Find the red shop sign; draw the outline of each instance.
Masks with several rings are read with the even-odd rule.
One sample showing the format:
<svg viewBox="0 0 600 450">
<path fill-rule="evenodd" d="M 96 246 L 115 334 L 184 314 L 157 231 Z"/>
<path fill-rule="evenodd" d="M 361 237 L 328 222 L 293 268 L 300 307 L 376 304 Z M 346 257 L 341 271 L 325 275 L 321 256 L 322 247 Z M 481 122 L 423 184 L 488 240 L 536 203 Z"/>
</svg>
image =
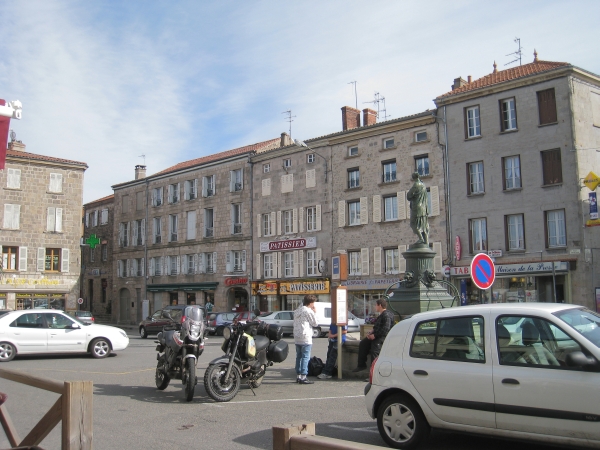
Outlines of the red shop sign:
<svg viewBox="0 0 600 450">
<path fill-rule="evenodd" d="M 277 241 L 269 242 L 269 250 L 272 251 L 288 249 L 301 248 L 306 248 L 306 239 L 298 239 L 281 241 Z"/>
<path fill-rule="evenodd" d="M 226 280 L 225 278 L 224 284 L 227 286 L 236 285 L 247 284 L 248 280 L 248 278 L 227 278 Z"/>
<path fill-rule="evenodd" d="M 460 261 L 461 259 L 462 250 L 460 238 L 459 236 L 456 236 L 455 240 L 455 244 L 454 248 L 455 252 L 455 257 L 456 261 Z"/>
</svg>

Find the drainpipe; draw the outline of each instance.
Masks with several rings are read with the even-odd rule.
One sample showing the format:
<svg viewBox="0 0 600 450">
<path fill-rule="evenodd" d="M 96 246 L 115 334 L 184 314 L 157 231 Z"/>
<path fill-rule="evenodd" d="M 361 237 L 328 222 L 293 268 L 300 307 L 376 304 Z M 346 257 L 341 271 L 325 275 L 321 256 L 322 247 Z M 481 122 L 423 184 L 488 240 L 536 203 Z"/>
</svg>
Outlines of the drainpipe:
<svg viewBox="0 0 600 450">
<path fill-rule="evenodd" d="M 149 234 L 148 232 L 149 226 L 149 222 L 148 218 L 149 214 L 149 182 L 147 177 L 145 182 L 146 192 L 146 197 L 145 226 L 144 231 L 145 235 L 144 240 L 144 263 L 145 267 L 143 268 L 145 276 L 143 277 L 143 281 L 144 285 L 143 292 L 144 293 L 142 301 L 147 298 L 147 281 L 149 276 L 148 271 L 148 257 L 147 246 Z M 149 313 L 152 314 L 153 310 L 149 305 Z M 142 317 L 142 321 L 146 318 Z"/>
<path fill-rule="evenodd" d="M 251 159 L 252 153 L 248 157 L 248 162 L 250 165 L 250 237 L 250 254 L 247 259 L 250 263 L 250 268 L 247 267 L 248 272 L 249 276 L 248 277 L 250 292 L 250 305 L 249 310 L 252 311 L 258 307 L 256 304 L 256 298 L 253 298 L 252 291 L 253 271 L 255 266 L 254 261 L 253 241 L 254 231 L 254 227 L 253 196 L 253 168 L 254 164 Z"/>
<path fill-rule="evenodd" d="M 448 139 L 447 124 L 446 105 L 443 109 L 444 111 L 444 151 L 443 155 L 444 161 L 446 201 L 447 233 L 448 238 L 447 243 L 448 261 L 451 263 L 454 257 L 452 252 L 453 248 L 452 241 L 451 210 L 450 193 L 449 172 Z"/>
</svg>

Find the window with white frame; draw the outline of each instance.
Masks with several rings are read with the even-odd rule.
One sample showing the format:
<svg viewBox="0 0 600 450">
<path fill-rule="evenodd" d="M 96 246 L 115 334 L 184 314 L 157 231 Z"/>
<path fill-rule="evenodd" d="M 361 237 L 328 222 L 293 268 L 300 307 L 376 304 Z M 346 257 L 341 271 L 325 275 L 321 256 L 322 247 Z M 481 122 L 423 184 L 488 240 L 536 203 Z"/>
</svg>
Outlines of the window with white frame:
<svg viewBox="0 0 600 450">
<path fill-rule="evenodd" d="M 21 174 L 21 170 L 19 169 L 8 168 L 7 171 L 7 186 L 5 186 L 9 189 L 20 189 Z"/>
<path fill-rule="evenodd" d="M 468 194 L 481 194 L 485 192 L 484 183 L 484 175 L 483 162 L 468 163 L 469 176 L 468 184 L 469 190 Z"/>
<path fill-rule="evenodd" d="M 348 148 L 348 156 L 358 156 L 358 146 L 352 146 Z"/>
<path fill-rule="evenodd" d="M 195 273 L 195 269 L 194 256 L 196 255 L 191 254 L 187 254 L 186 257 L 186 262 L 187 274 L 190 275 Z"/>
<path fill-rule="evenodd" d="M 161 229 L 161 219 L 160 217 L 156 217 L 154 218 L 153 219 L 153 243 L 155 244 L 159 244 L 162 242 Z"/>
<path fill-rule="evenodd" d="M 501 108 L 501 131 L 513 131 L 517 129 L 517 122 L 516 113 L 515 98 L 508 99 L 500 100 Z"/>
<path fill-rule="evenodd" d="M 270 163 L 265 163 L 267 164 L 263 164 L 263 173 L 269 173 L 270 171 Z"/>
<path fill-rule="evenodd" d="M 96 211 L 91 212 L 91 226 L 93 227 L 97 227 L 98 225 L 98 210 L 94 210 Z"/>
<path fill-rule="evenodd" d="M 515 215 L 510 215 L 506 216 L 507 240 L 508 250 L 525 250 L 524 229 L 524 219 L 522 214 L 517 214 Z"/>
<path fill-rule="evenodd" d="M 139 277 L 144 276 L 144 269 L 143 258 L 138 258 L 133 260 L 134 264 L 134 268 L 133 272 L 134 276 Z"/>
<path fill-rule="evenodd" d="M 429 160 L 428 155 L 422 155 L 415 157 L 415 161 L 416 169 L 420 176 L 427 176 L 430 174 L 429 167 Z"/>
<path fill-rule="evenodd" d="M 172 214 L 174 215 L 169 215 L 169 242 L 176 242 L 178 239 L 178 218 L 177 214 Z"/>
<path fill-rule="evenodd" d="M 214 273 L 216 270 L 216 253 L 210 252 L 206 252 L 208 253 L 204 253 L 205 271 L 207 273 Z"/>
<path fill-rule="evenodd" d="M 392 196 L 388 196 L 384 197 L 384 221 L 391 221 L 398 220 L 398 204 L 397 195 Z"/>
<path fill-rule="evenodd" d="M 241 272 L 245 271 L 245 251 L 231 251 L 232 262 L 233 266 L 233 272 Z"/>
<path fill-rule="evenodd" d="M 233 192 L 237 192 L 242 190 L 243 188 L 242 169 L 238 169 L 230 172 L 230 191 Z"/>
<path fill-rule="evenodd" d="M 232 222 L 232 234 L 238 234 L 242 233 L 242 204 L 232 204 L 232 212 L 231 216 Z"/>
<path fill-rule="evenodd" d="M 50 173 L 50 177 L 49 192 L 57 193 L 61 193 L 63 190 L 63 175 L 58 173 Z"/>
<path fill-rule="evenodd" d="M 349 201 L 348 204 L 348 215 L 349 219 L 348 223 L 350 226 L 359 225 L 360 225 L 360 201 Z"/>
<path fill-rule="evenodd" d="M 89 254 L 89 258 L 90 262 L 95 262 L 95 248 L 90 248 Z"/>
<path fill-rule="evenodd" d="M 470 236 L 470 252 L 475 253 L 484 252 L 488 250 L 487 241 L 487 222 L 486 218 L 478 218 L 469 220 Z"/>
<path fill-rule="evenodd" d="M 101 258 L 104 262 L 108 260 L 108 244 L 101 244 Z"/>
<path fill-rule="evenodd" d="M 559 210 L 547 211 L 545 212 L 546 217 L 547 243 L 547 248 L 566 247 L 566 236 L 565 213 L 564 209 Z"/>
<path fill-rule="evenodd" d="M 362 267 L 361 252 L 353 251 L 348 252 L 349 271 L 349 275 L 361 275 L 362 271 Z"/>
<path fill-rule="evenodd" d="M 348 188 L 350 189 L 359 187 L 360 183 L 360 177 L 359 168 L 351 168 L 353 169 L 348 169 Z"/>
<path fill-rule="evenodd" d="M 102 209 L 100 215 L 100 225 L 103 225 L 108 224 L 108 220 L 109 210 L 105 208 L 106 209 Z"/>
<path fill-rule="evenodd" d="M 419 131 L 415 133 L 415 142 L 424 142 L 428 140 L 427 132 L 425 131 Z"/>
<path fill-rule="evenodd" d="M 504 189 L 506 190 L 522 188 L 521 187 L 520 155 L 503 158 L 503 163 L 504 169 L 503 173 Z"/>
<path fill-rule="evenodd" d="M 465 109 L 466 121 L 466 128 L 467 138 L 472 138 L 481 136 L 481 126 L 480 121 L 479 106 L 474 106 Z"/>
<path fill-rule="evenodd" d="M 265 253 L 263 259 L 264 262 L 263 267 L 263 277 L 266 278 L 273 278 L 274 276 L 274 257 L 277 255 L 273 253 Z"/>
<path fill-rule="evenodd" d="M 212 208 L 208 208 L 204 210 L 204 237 L 213 237 L 214 235 L 214 211 Z"/>
<path fill-rule="evenodd" d="M 162 257 L 153 257 L 155 258 L 151 258 L 150 267 L 150 276 L 161 276 L 162 274 Z"/>
<path fill-rule="evenodd" d="M 163 203 L 163 187 L 159 187 L 157 188 L 153 188 L 152 191 L 152 206 L 157 207 L 162 205 Z"/>
<path fill-rule="evenodd" d="M 173 276 L 178 275 L 179 271 L 179 257 L 177 256 L 167 256 L 168 262 L 169 273 L 167 274 Z"/>
<path fill-rule="evenodd" d="M 293 277 L 294 275 L 294 260 L 293 256 L 294 256 L 293 252 L 285 252 L 284 255 L 284 276 L 287 277 Z"/>
<path fill-rule="evenodd" d="M 389 182 L 396 181 L 396 161 L 394 160 L 392 161 L 386 161 L 382 162 L 382 167 L 383 171 L 382 176 L 382 182 L 387 183 L 385 182 Z"/>
<path fill-rule="evenodd" d="M 384 253 L 385 259 L 385 274 L 399 274 L 399 250 L 396 246 L 396 248 L 385 249 Z"/>
<path fill-rule="evenodd" d="M 134 236 L 135 240 L 134 245 L 136 246 L 140 246 L 144 244 L 144 235 L 145 233 L 143 220 L 137 220 L 135 221 L 134 222 Z"/>
<path fill-rule="evenodd" d="M 208 176 L 204 176 L 202 180 L 203 185 L 203 194 L 202 192 L 203 197 L 210 197 L 215 195 L 216 194 L 215 185 L 215 175 L 212 175 Z"/>
<path fill-rule="evenodd" d="M 319 275 L 318 271 L 317 250 L 308 250 L 306 253 L 306 276 L 315 276 Z"/>
<path fill-rule="evenodd" d="M 15 230 L 20 228 L 20 205 L 14 204 L 5 204 L 4 207 L 3 228 L 6 229 L 15 229 Z"/>
<path fill-rule="evenodd" d="M 310 232 L 311 231 L 317 231 L 317 210 L 316 206 L 306 207 L 306 230 Z"/>
<path fill-rule="evenodd" d="M 54 232 L 58 233 L 62 232 L 62 208 L 48 207 L 47 210 L 47 232 Z"/>
<path fill-rule="evenodd" d="M 130 226 L 129 222 L 123 222 L 119 224 L 119 246 L 122 247 L 128 247 L 129 245 L 130 230 Z"/>
<path fill-rule="evenodd" d="M 184 186 L 184 196 L 185 200 L 192 200 L 197 198 L 197 179 L 192 179 L 194 180 L 189 180 L 185 181 Z"/>
<path fill-rule="evenodd" d="M 168 203 L 173 204 L 175 204 L 179 202 L 180 194 L 180 183 L 176 183 L 168 186 Z"/>
<path fill-rule="evenodd" d="M 262 225 L 262 232 L 263 236 L 271 236 L 273 233 L 273 225 L 271 219 L 271 215 L 272 214 L 268 213 L 267 214 L 263 214 L 261 215 Z"/>
<path fill-rule="evenodd" d="M 307 163 L 310 164 L 314 163 L 315 158 L 315 154 L 314 153 L 311 153 L 307 154 Z"/>
<path fill-rule="evenodd" d="M 394 138 L 387 138 L 383 140 L 383 148 L 385 149 L 394 148 L 395 144 Z"/>
<path fill-rule="evenodd" d="M 118 260 L 117 263 L 117 276 L 120 277 L 125 277 L 127 276 L 126 271 L 126 260 Z"/>
<path fill-rule="evenodd" d="M 290 168 L 292 166 L 292 162 L 291 158 L 287 158 L 283 160 L 283 167 L 286 168 Z"/>
<path fill-rule="evenodd" d="M 285 210 L 287 211 L 283 211 L 283 230 L 284 234 L 289 234 L 293 233 L 293 211 L 291 210 Z"/>
</svg>

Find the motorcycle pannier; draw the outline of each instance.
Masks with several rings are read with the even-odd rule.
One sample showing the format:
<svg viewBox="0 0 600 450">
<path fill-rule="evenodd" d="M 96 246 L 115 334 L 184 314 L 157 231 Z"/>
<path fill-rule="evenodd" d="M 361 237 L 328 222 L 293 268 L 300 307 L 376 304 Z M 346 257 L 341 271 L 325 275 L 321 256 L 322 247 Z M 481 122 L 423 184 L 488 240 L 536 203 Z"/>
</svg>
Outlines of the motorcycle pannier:
<svg viewBox="0 0 600 450">
<path fill-rule="evenodd" d="M 280 341 L 283 335 L 283 334 L 281 326 L 280 326 L 276 324 L 269 324 L 267 331 L 267 337 L 271 340 Z"/>
<path fill-rule="evenodd" d="M 268 355 L 268 359 L 274 362 L 278 363 L 282 362 L 287 358 L 289 349 L 287 342 L 283 341 L 276 341 L 269 344 L 267 355 Z"/>
</svg>

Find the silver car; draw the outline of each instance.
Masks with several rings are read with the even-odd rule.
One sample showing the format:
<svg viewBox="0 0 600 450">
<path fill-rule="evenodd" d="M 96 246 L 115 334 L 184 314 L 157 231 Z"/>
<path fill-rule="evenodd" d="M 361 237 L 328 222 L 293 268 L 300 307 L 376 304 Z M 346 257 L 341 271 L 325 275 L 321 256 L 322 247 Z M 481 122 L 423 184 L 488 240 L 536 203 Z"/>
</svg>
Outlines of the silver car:
<svg viewBox="0 0 600 450">
<path fill-rule="evenodd" d="M 67 311 L 67 312 L 70 316 L 74 317 L 84 324 L 88 325 L 93 324 L 95 323 L 95 319 L 93 316 L 92 312 L 88 311 L 78 310 L 74 310 L 76 311 Z"/>
<path fill-rule="evenodd" d="M 293 334 L 294 315 L 294 311 L 275 311 L 261 314 L 258 319 L 268 324 L 276 324 L 281 326 L 283 334 Z"/>
</svg>

